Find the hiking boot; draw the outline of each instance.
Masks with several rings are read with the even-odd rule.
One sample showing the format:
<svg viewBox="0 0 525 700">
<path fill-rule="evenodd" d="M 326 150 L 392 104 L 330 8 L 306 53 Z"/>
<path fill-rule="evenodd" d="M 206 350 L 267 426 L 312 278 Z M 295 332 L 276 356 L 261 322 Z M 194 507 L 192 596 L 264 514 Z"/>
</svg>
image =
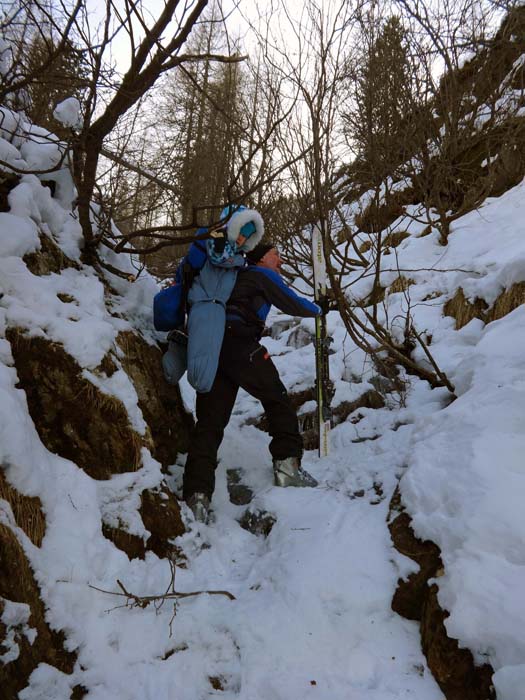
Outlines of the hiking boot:
<svg viewBox="0 0 525 700">
<path fill-rule="evenodd" d="M 188 498 L 186 502 L 193 514 L 195 521 L 205 524 L 208 524 L 210 505 L 210 499 L 203 493 L 197 492 Z"/>
<path fill-rule="evenodd" d="M 273 460 L 274 476 L 274 482 L 276 486 L 285 487 L 293 486 L 296 487 L 315 487 L 319 484 L 313 477 L 300 466 L 300 460 L 296 457 L 289 457 L 283 460 Z"/>
</svg>

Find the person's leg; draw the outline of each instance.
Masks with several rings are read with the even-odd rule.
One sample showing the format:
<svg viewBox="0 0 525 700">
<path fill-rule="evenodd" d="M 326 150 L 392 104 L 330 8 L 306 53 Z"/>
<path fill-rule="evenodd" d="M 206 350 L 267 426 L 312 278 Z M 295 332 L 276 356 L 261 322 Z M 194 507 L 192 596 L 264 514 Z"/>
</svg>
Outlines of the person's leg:
<svg viewBox="0 0 525 700">
<path fill-rule="evenodd" d="M 269 433 L 272 439 L 269 448 L 274 460 L 281 460 L 291 457 L 301 458 L 303 450 L 302 438 L 299 431 L 297 417 L 285 387 L 281 381 L 277 370 L 264 346 L 253 340 L 227 338 L 224 343 L 221 358 L 221 367 L 226 375 L 262 403 L 269 423 Z"/>
<path fill-rule="evenodd" d="M 215 471 L 217 464 L 217 452 L 222 440 L 225 428 L 229 420 L 239 387 L 219 370 L 211 390 L 207 393 L 197 393 L 196 408 L 197 423 L 192 434 L 188 456 L 185 466 L 183 484 L 183 498 L 187 502 L 195 492 L 204 494 L 211 500 L 215 484 Z"/>
<path fill-rule="evenodd" d="M 300 466 L 303 449 L 302 437 L 299 432 L 296 413 L 292 406 L 286 390 L 279 377 L 278 372 L 265 348 L 253 340 L 236 350 L 234 343 L 224 342 L 221 358 L 223 370 L 229 377 L 262 403 L 269 423 L 269 432 L 272 438 L 270 445 L 273 462 L 275 485 L 283 487 L 317 487 L 317 481 Z"/>
</svg>

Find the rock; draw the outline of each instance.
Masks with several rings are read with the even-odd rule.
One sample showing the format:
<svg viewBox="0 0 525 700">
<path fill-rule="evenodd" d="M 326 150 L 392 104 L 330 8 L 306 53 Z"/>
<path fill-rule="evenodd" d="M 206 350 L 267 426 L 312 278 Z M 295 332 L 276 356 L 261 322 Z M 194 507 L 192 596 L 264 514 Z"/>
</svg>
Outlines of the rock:
<svg viewBox="0 0 525 700">
<path fill-rule="evenodd" d="M 147 489 L 142 492 L 140 512 L 146 529 L 151 533 L 146 545 L 147 550 L 151 550 L 160 557 L 180 557 L 180 551 L 174 544 L 172 540 L 185 533 L 186 529 L 182 520 L 180 508 L 178 501 L 174 494 L 163 483 L 160 488 L 155 490 Z"/>
<path fill-rule="evenodd" d="M 429 668 L 444 694 L 447 700 L 495 700 L 495 694 L 491 679 L 494 672 L 490 665 L 476 666 L 471 652 L 467 649 L 459 647 L 458 641 L 449 637 L 444 623 L 449 614 L 440 607 L 437 594 L 439 587 L 435 584 L 429 585 L 428 581 L 443 573 L 443 566 L 439 548 L 432 541 L 421 541 L 413 533 L 410 518 L 401 505 L 399 489 L 392 498 L 390 512 L 391 521 L 389 527 L 393 543 L 397 550 L 417 562 L 420 568 L 418 572 L 411 574 L 406 581 L 400 578 L 392 602 L 392 610 L 409 619 L 420 621 L 421 643 Z"/>
<path fill-rule="evenodd" d="M 176 560 L 184 560 L 181 551 L 172 540 L 185 533 L 186 529 L 182 520 L 179 503 L 174 494 L 163 483 L 159 489 L 145 489 L 141 495 L 141 505 L 139 511 L 145 527 L 151 533 L 146 541 L 141 537 L 128 532 L 123 528 L 116 528 L 104 523 L 102 529 L 104 536 L 111 541 L 118 548 L 125 552 L 130 559 L 138 558 L 143 560 L 147 551 L 152 551 L 160 558 L 168 558 Z"/>
<path fill-rule="evenodd" d="M 310 332 L 302 326 L 300 325 L 292 331 L 289 336 L 286 345 L 298 349 L 304 347 L 311 344 L 315 342 L 315 335 Z"/>
<path fill-rule="evenodd" d="M 165 468 L 175 462 L 178 453 L 187 453 L 189 445 L 189 435 L 193 425 L 193 417 L 184 408 L 178 387 L 171 386 L 165 380 L 161 363 L 162 353 L 158 347 L 150 345 L 140 335 L 130 332 L 118 334 L 117 343 L 125 353 L 121 360 L 124 369 L 132 381 L 138 396 L 140 408 L 151 435 L 152 445 L 152 454 Z"/>
<path fill-rule="evenodd" d="M 226 473 L 227 475 L 227 486 L 230 502 L 236 505 L 248 505 L 252 500 L 254 495 L 252 490 L 242 483 L 243 470 L 239 468 L 234 469 L 228 469 Z"/>
<path fill-rule="evenodd" d="M 142 464 L 141 449 L 146 446 L 165 467 L 175 462 L 178 453 L 187 451 L 189 430 L 193 423 L 191 416 L 184 410 L 178 389 L 167 385 L 162 374 L 160 349 L 150 345 L 136 333 L 120 334 L 118 341 L 124 352 L 121 362 L 133 383 L 148 430 L 143 437 L 131 427 L 126 409 L 118 398 L 102 393 L 96 386 L 82 375 L 82 369 L 61 345 L 39 337 L 31 338 L 24 336 L 20 329 L 10 328 L 5 335 L 10 342 L 19 380 L 19 387 L 25 390 L 30 414 L 43 443 L 50 451 L 74 462 L 95 479 L 107 479 L 113 474 L 137 470 Z M 116 364 L 110 352 L 104 359 L 97 371 L 109 376 L 116 370 Z"/>
<path fill-rule="evenodd" d="M 257 536 L 260 535 L 267 537 L 270 533 L 276 521 L 275 516 L 266 511 L 258 509 L 251 510 L 247 509 L 239 521 L 238 521 L 241 527 L 246 530 Z"/>
<path fill-rule="evenodd" d="M 8 173 L 8 172 L 3 171 L 0 175 L 0 212 L 8 212 L 10 209 L 8 198 L 9 193 L 20 183 L 21 177 L 20 175 Z"/>
<path fill-rule="evenodd" d="M 271 326 L 267 328 L 264 334 L 276 339 L 285 331 L 300 323 L 301 319 L 297 317 L 290 319 L 284 319 L 275 321 Z"/>
</svg>

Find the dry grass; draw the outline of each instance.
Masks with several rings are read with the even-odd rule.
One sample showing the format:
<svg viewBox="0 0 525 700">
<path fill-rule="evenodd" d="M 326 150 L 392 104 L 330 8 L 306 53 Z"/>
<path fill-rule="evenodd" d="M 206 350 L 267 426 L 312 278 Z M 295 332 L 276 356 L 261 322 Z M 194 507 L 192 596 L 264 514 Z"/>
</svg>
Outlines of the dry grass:
<svg viewBox="0 0 525 700">
<path fill-rule="evenodd" d="M 396 247 L 404 240 L 409 237 L 410 237 L 410 233 L 406 231 L 394 231 L 389 234 L 383 239 L 382 243 L 383 247 Z"/>
<path fill-rule="evenodd" d="M 95 385 L 89 381 L 84 381 L 82 387 L 80 398 L 87 403 L 95 407 L 102 412 L 112 415 L 116 417 L 121 416 L 123 412 L 126 413 L 126 410 L 121 400 L 114 396 L 103 392 Z"/>
<path fill-rule="evenodd" d="M 112 474 L 140 469 L 145 440 L 132 429 L 126 407 L 117 397 L 103 393 L 100 389 L 82 375 L 82 369 L 61 345 L 38 338 L 26 338 L 19 329 L 8 329 L 7 337 L 11 345 L 20 385 L 26 392 L 29 410 L 42 442 L 51 451 L 73 461 L 95 479 L 107 479 Z M 39 383 L 34 381 L 35 376 L 40 377 Z"/>
<path fill-rule="evenodd" d="M 403 206 L 395 197 L 387 203 L 378 204 L 375 202 L 370 203 L 366 209 L 355 216 L 355 225 L 362 231 L 369 233 L 379 233 L 392 224 L 403 212 Z"/>
<path fill-rule="evenodd" d="M 130 427 L 127 411 L 121 400 L 114 396 L 104 393 L 97 386 L 86 380 L 81 394 L 85 395 L 86 403 L 96 408 L 98 412 L 108 417 L 108 420 L 113 420 L 113 424 L 121 429 L 126 435 L 133 457 L 130 466 L 130 471 L 137 471 L 142 465 L 142 448 L 147 441 Z"/>
<path fill-rule="evenodd" d="M 468 301 L 465 296 L 462 287 L 458 289 L 454 297 L 447 302 L 444 307 L 444 315 L 451 316 L 456 320 L 456 329 L 460 329 L 476 317 L 485 323 L 489 323 L 502 318 L 511 312 L 519 306 L 525 303 L 525 282 L 520 282 L 513 285 L 508 289 L 501 293 L 490 309 L 487 304 L 483 299 L 477 298 L 472 302 Z"/>
<path fill-rule="evenodd" d="M 404 277 L 405 276 L 401 275 L 395 279 L 389 288 L 389 293 L 394 294 L 392 293 L 404 292 L 412 285 L 416 283 L 413 279 Z"/>
<path fill-rule="evenodd" d="M 437 299 L 443 295 L 443 293 L 439 291 L 435 291 L 425 296 L 422 300 L 423 302 L 426 301 Z"/>
<path fill-rule="evenodd" d="M 40 499 L 36 497 L 29 497 L 21 494 L 13 487 L 8 482 L 5 476 L 4 470 L 0 467 L 0 498 L 8 502 L 13 512 L 17 524 L 26 534 L 29 538 L 36 546 L 40 547 L 46 530 L 46 524 L 45 517 L 42 511 Z"/>
<path fill-rule="evenodd" d="M 359 252 L 361 253 L 365 253 L 369 251 L 372 247 L 374 242 L 370 241 L 364 241 L 359 248 Z"/>
<path fill-rule="evenodd" d="M 525 282 L 515 283 L 510 289 L 504 291 L 496 300 L 487 315 L 487 322 L 488 322 L 500 319 L 511 312 L 519 306 L 525 303 Z"/>
<path fill-rule="evenodd" d="M 444 314 L 454 318 L 456 322 L 456 330 L 458 330 L 475 318 L 485 321 L 485 313 L 488 307 L 485 301 L 481 299 L 477 299 L 473 302 L 469 302 L 465 296 L 462 288 L 459 288 L 453 298 L 448 301 L 444 306 Z"/>
</svg>

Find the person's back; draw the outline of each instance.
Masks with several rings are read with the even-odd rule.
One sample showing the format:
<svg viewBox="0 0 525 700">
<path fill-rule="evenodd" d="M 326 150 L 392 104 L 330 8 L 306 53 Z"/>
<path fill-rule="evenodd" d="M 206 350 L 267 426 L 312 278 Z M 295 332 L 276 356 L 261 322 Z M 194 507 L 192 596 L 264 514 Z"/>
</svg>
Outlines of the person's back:
<svg viewBox="0 0 525 700">
<path fill-rule="evenodd" d="M 316 316 L 319 312 L 318 307 L 307 299 L 300 297 L 286 285 L 277 271 L 261 265 L 251 265 L 240 270 L 234 287 L 227 304 L 227 320 L 230 326 L 236 321 L 248 327 L 254 333 L 256 337 L 260 338 L 271 306 L 274 305 L 285 313 L 294 316 Z"/>
</svg>

